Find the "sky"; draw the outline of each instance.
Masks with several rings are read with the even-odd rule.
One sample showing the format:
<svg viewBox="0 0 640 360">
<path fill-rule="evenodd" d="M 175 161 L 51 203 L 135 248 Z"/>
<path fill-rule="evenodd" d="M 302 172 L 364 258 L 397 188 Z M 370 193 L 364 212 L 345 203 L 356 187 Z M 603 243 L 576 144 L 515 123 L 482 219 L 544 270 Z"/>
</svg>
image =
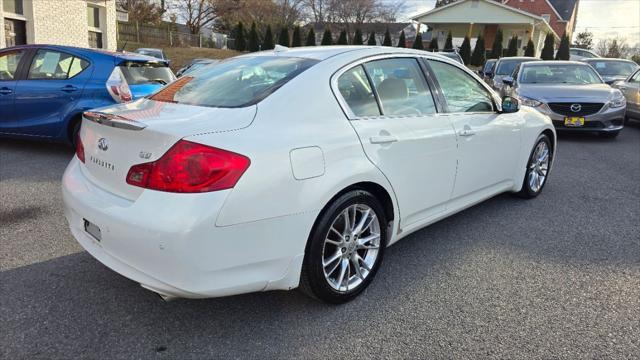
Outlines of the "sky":
<svg viewBox="0 0 640 360">
<path fill-rule="evenodd" d="M 616 36 L 620 36 L 626 39 L 628 45 L 632 45 L 640 43 L 640 0 L 580 0 L 578 9 L 576 34 L 587 29 L 594 34 L 594 43 L 601 39 L 611 38 Z M 435 0 L 405 0 L 405 6 L 399 17 L 400 22 L 407 20 L 412 16 L 429 10 L 433 8 L 435 4 Z M 387 0 L 393 2 L 398 0 Z"/>
</svg>

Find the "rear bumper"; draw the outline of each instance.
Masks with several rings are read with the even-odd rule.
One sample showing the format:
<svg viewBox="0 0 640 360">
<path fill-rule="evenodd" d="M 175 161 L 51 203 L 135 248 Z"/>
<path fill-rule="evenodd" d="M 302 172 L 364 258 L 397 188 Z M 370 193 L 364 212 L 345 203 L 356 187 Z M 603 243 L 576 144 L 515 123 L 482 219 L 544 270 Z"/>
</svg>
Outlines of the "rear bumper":
<svg viewBox="0 0 640 360">
<path fill-rule="evenodd" d="M 586 132 L 613 132 L 621 130 L 624 126 L 625 107 L 614 109 L 609 108 L 607 107 L 596 114 L 584 116 L 585 120 L 584 126 L 578 127 L 568 127 L 564 125 L 564 120 L 567 115 L 558 114 L 554 112 L 547 114 L 552 120 L 555 128 L 559 131 Z"/>
<path fill-rule="evenodd" d="M 313 222 L 312 214 L 300 214 L 217 228 L 215 223 L 230 190 L 198 194 L 174 194 L 146 190 L 134 201 L 121 198 L 94 185 L 82 174 L 80 162 L 74 158 L 65 172 L 62 186 L 65 214 L 74 237 L 92 256 L 111 269 L 151 290 L 167 296 L 194 298 L 214 297 L 274 289 L 289 289 L 297 286 L 308 232 Z M 101 229 L 101 241 L 96 240 L 84 230 L 84 218 Z"/>
</svg>

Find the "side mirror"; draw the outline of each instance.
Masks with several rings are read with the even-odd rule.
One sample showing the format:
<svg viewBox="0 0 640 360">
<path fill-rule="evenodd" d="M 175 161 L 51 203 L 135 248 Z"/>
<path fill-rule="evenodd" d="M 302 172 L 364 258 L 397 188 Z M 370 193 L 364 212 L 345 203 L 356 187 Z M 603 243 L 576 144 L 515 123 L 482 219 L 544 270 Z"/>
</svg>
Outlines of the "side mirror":
<svg viewBox="0 0 640 360">
<path fill-rule="evenodd" d="M 506 76 L 502 81 L 505 85 L 512 86 L 513 86 L 514 82 L 514 78 L 510 76 Z"/>
<path fill-rule="evenodd" d="M 519 111 L 520 109 L 520 105 L 519 100 L 515 98 L 510 96 L 507 96 L 502 99 L 502 103 L 501 107 L 502 109 L 501 113 L 514 113 Z"/>
</svg>

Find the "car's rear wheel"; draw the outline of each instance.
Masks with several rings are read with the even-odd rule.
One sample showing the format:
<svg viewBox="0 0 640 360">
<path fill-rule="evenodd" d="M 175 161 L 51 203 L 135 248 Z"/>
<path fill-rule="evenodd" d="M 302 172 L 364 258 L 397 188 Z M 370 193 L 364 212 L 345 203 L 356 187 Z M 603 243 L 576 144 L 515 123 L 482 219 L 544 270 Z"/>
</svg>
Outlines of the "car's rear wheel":
<svg viewBox="0 0 640 360">
<path fill-rule="evenodd" d="M 334 201 L 320 216 L 310 236 L 303 264 L 300 286 L 302 291 L 315 298 L 332 303 L 344 303 L 354 298 L 367 287 L 375 275 L 381 263 L 387 238 L 385 213 L 379 201 L 370 192 L 355 190 L 344 194 Z"/>
<path fill-rule="evenodd" d="M 542 134 L 537 139 L 530 155 L 522 187 L 518 195 L 524 198 L 532 198 L 537 196 L 540 194 L 546 183 L 549 173 L 551 162 L 553 158 L 553 149 L 548 135 Z"/>
</svg>

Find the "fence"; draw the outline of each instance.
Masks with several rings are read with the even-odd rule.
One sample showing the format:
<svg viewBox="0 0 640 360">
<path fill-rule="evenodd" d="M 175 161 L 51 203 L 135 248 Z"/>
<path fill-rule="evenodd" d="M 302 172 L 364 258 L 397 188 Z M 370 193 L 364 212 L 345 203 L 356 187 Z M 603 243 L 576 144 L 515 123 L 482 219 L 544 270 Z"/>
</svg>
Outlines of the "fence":
<svg viewBox="0 0 640 360">
<path fill-rule="evenodd" d="M 119 43 L 132 42 L 167 47 L 194 47 L 227 48 L 227 40 L 226 35 L 222 34 L 212 33 L 209 37 L 202 34 L 192 34 L 178 29 L 179 25 L 171 23 L 164 22 L 158 25 L 142 24 L 135 22 L 125 22 L 119 21 L 117 34 Z"/>
</svg>

